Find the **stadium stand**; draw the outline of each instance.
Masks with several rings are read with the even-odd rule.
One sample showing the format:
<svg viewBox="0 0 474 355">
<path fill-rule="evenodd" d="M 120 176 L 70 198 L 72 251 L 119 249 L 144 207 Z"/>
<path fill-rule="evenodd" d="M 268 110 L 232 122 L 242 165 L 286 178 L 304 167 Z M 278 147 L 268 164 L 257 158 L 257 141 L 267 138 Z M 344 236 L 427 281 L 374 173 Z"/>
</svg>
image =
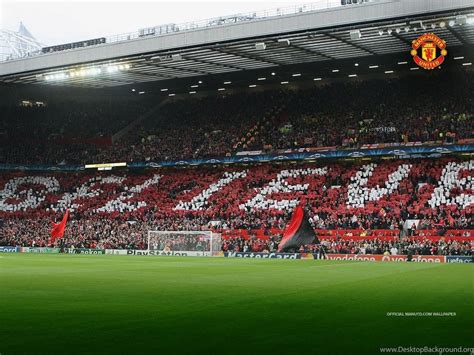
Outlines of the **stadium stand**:
<svg viewBox="0 0 474 355">
<path fill-rule="evenodd" d="M 3 244 L 28 245 L 47 245 L 52 221 L 70 207 L 72 215 L 66 239 L 59 241 L 68 245 L 95 247 L 134 248 L 146 247 L 146 230 L 196 230 L 212 228 L 224 233 L 224 239 L 265 241 L 272 237 L 277 242 L 295 206 L 299 203 L 305 204 L 317 233 L 322 240 L 331 240 L 345 245 L 349 243 L 386 243 L 403 237 L 415 244 L 422 240 L 433 245 L 450 242 L 453 248 L 465 248 L 462 243 L 471 241 L 474 228 L 472 217 L 474 161 L 449 158 L 436 159 L 394 160 L 365 163 L 357 162 L 318 164 L 266 165 L 237 168 L 213 168 L 171 169 L 138 173 L 56 173 L 34 174 L 16 173 L 2 174 L 0 178 L 0 218 L 5 220 L 0 230 Z"/>
<path fill-rule="evenodd" d="M 0 122 L 0 130 L 3 138 L 0 145 L 0 163 L 40 164 L 44 163 L 55 164 L 77 164 L 87 161 L 100 152 L 100 147 L 111 145 L 113 133 L 125 126 L 136 118 L 147 109 L 147 105 L 130 102 L 95 102 L 60 101 L 51 103 L 46 106 L 29 106 L 7 105 L 2 107 L 2 116 Z"/>
<path fill-rule="evenodd" d="M 435 76 L 414 81 L 408 78 L 391 81 L 371 81 L 352 83 L 345 82 L 309 89 L 247 93 L 225 96 L 209 96 L 198 99 L 189 99 L 184 106 L 182 100 L 171 101 L 113 145 L 112 136 L 153 107 L 158 102 L 148 99 L 140 103 L 118 102 L 99 105 L 61 102 L 42 107 L 6 108 L 0 124 L 0 130 L 5 137 L 0 145 L 0 163 L 39 164 L 79 164 L 116 161 L 154 161 L 231 155 L 248 150 L 275 152 L 279 150 L 326 147 L 333 148 L 363 148 L 379 143 L 397 145 L 431 143 L 452 143 L 474 138 L 474 102 L 470 92 L 474 91 L 472 73 L 456 79 L 460 81 L 454 88 L 443 84 L 443 79 Z"/>
</svg>

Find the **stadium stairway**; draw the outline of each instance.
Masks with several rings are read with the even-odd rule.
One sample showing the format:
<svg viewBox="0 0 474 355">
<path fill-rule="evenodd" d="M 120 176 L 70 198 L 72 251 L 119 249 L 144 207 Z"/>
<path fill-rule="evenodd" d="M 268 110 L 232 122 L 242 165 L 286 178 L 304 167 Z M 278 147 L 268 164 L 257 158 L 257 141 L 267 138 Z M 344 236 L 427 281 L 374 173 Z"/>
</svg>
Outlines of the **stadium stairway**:
<svg viewBox="0 0 474 355">
<path fill-rule="evenodd" d="M 113 133 L 112 140 L 112 144 L 113 144 L 119 141 L 124 137 L 136 127 L 146 120 L 154 115 L 158 110 L 169 102 L 169 99 L 165 99 L 140 116 L 135 120 L 131 122 L 131 123 L 114 134 Z"/>
</svg>

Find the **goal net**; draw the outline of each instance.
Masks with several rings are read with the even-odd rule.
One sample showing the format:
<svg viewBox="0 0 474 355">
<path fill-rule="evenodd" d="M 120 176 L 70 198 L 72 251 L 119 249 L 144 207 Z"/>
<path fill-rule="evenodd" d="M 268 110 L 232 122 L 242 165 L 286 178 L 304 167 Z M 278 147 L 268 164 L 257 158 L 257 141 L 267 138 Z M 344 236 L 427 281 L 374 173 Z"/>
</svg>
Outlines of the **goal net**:
<svg viewBox="0 0 474 355">
<path fill-rule="evenodd" d="M 218 255 L 221 249 L 221 235 L 210 231 L 148 231 L 148 250 L 149 254 L 164 255 L 203 256 L 213 256 Z"/>
</svg>

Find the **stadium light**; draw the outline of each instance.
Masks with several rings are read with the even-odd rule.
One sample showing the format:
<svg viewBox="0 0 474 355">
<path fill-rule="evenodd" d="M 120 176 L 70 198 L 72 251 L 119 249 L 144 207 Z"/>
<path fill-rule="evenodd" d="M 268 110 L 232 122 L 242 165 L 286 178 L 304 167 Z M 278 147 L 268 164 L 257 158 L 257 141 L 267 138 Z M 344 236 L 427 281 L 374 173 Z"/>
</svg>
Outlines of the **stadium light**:
<svg viewBox="0 0 474 355">
<path fill-rule="evenodd" d="M 120 69 L 117 66 L 113 65 L 109 66 L 106 69 L 109 74 L 117 72 Z"/>
<path fill-rule="evenodd" d="M 141 91 L 140 90 L 139 95 L 145 94 L 145 91 Z"/>
<path fill-rule="evenodd" d="M 54 73 L 50 75 L 45 76 L 45 80 L 49 81 L 54 80 L 63 80 L 67 78 L 68 76 L 63 72 L 57 72 L 59 73 Z"/>
<path fill-rule="evenodd" d="M 282 81 L 281 84 L 284 85 L 288 84 L 290 82 L 286 81 Z"/>
<path fill-rule="evenodd" d="M 289 46 L 290 44 L 290 40 L 288 39 L 278 39 L 278 41 L 277 41 L 279 45 L 284 46 Z"/>
<path fill-rule="evenodd" d="M 314 78 L 313 81 L 320 81 L 323 79 L 321 78 Z"/>
<path fill-rule="evenodd" d="M 218 91 L 225 91 L 225 88 L 218 88 Z"/>
<path fill-rule="evenodd" d="M 354 63 L 354 66 L 357 67 L 359 66 L 359 63 Z"/>
<path fill-rule="evenodd" d="M 277 74 L 274 72 L 272 72 L 271 75 L 274 76 Z"/>
<path fill-rule="evenodd" d="M 360 30 L 353 30 L 351 31 L 350 32 L 350 39 L 353 40 L 359 40 L 362 36 Z"/>
<path fill-rule="evenodd" d="M 397 63 L 399 65 L 404 65 L 409 63 L 405 61 L 402 61 Z"/>
<path fill-rule="evenodd" d="M 106 66 L 105 65 L 105 70 L 109 73 L 113 73 L 124 70 L 128 70 L 131 67 L 130 64 L 111 64 Z M 101 73 L 102 69 L 100 68 L 85 68 L 84 70 L 86 71 L 86 75 L 92 71 L 93 74 L 95 72 L 100 73 L 96 70 L 100 70 Z M 83 70 L 82 68 L 81 71 Z"/>
<path fill-rule="evenodd" d="M 89 69 L 89 70 L 86 75 L 94 76 L 98 75 L 102 73 L 102 69 L 100 68 L 93 68 Z"/>
<path fill-rule="evenodd" d="M 226 81 L 222 84 L 226 85 L 231 84 L 231 81 Z"/>
<path fill-rule="evenodd" d="M 249 88 L 254 88 L 258 85 L 254 84 L 251 84 L 250 83 Z"/>
<path fill-rule="evenodd" d="M 464 59 L 464 56 L 458 56 L 453 58 L 455 60 L 460 60 Z"/>
<path fill-rule="evenodd" d="M 462 63 L 463 66 L 471 66 L 472 64 L 472 62 L 465 62 L 467 63 Z"/>
<path fill-rule="evenodd" d="M 198 84 L 202 84 L 203 83 L 200 79 L 198 82 Z"/>
<path fill-rule="evenodd" d="M 196 94 L 196 91 L 190 91 L 189 94 Z"/>
<path fill-rule="evenodd" d="M 135 89 L 131 89 L 132 92 L 135 92 L 137 90 Z"/>
<path fill-rule="evenodd" d="M 159 91 L 164 92 L 168 91 L 168 88 L 163 88 Z"/>
<path fill-rule="evenodd" d="M 357 77 L 357 74 L 349 74 L 348 77 L 350 78 Z"/>
<path fill-rule="evenodd" d="M 373 69 L 378 68 L 380 67 L 377 65 L 371 65 L 370 64 L 369 69 Z"/>
<path fill-rule="evenodd" d="M 176 95 L 173 93 L 168 94 L 169 97 L 172 97 Z"/>
<path fill-rule="evenodd" d="M 193 88 L 197 88 L 200 86 L 198 85 L 192 85 L 189 87 Z"/>
<path fill-rule="evenodd" d="M 418 70 L 419 70 L 419 67 L 411 67 L 410 69 L 411 71 Z"/>
<path fill-rule="evenodd" d="M 294 77 L 298 77 L 302 75 L 300 73 L 296 73 L 291 75 Z"/>
<path fill-rule="evenodd" d="M 384 72 L 386 73 L 384 74 L 390 74 L 395 72 L 393 70 L 389 70 Z"/>
<path fill-rule="evenodd" d="M 261 81 L 266 80 L 266 78 L 265 77 L 261 77 L 256 80 Z"/>
<path fill-rule="evenodd" d="M 333 69 L 332 72 L 335 73 L 339 72 L 339 69 Z"/>
</svg>

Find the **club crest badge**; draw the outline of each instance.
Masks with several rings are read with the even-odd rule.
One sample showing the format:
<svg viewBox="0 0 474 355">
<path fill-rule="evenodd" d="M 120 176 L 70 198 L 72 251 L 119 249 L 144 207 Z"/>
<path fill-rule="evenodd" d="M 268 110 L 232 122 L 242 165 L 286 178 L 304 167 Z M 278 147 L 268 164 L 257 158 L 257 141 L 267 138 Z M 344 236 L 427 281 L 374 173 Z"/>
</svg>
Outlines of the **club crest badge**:
<svg viewBox="0 0 474 355">
<path fill-rule="evenodd" d="M 446 46 L 446 42 L 433 33 L 428 33 L 422 35 L 416 39 L 412 41 L 412 47 L 411 54 L 416 64 L 425 69 L 430 70 L 435 68 L 441 65 L 444 61 L 447 54 Z"/>
</svg>

